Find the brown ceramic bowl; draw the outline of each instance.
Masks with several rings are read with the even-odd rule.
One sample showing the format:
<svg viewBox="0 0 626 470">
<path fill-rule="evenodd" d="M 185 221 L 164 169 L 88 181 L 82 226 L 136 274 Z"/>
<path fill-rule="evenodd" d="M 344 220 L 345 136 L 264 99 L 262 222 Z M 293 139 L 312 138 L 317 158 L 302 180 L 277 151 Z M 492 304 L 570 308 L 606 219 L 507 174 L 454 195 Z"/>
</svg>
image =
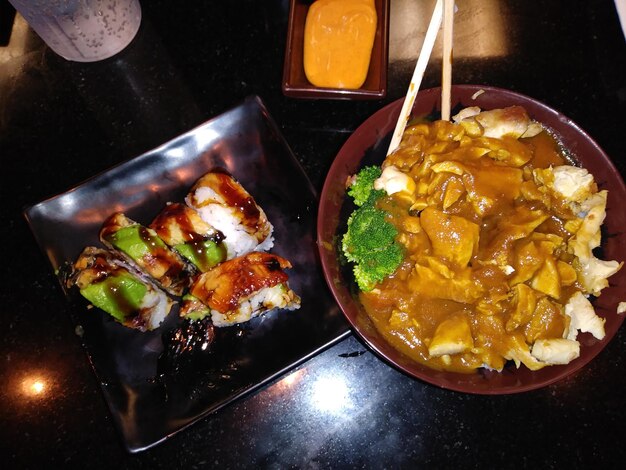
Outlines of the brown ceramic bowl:
<svg viewBox="0 0 626 470">
<path fill-rule="evenodd" d="M 387 86 L 389 4 L 389 0 L 374 0 L 378 19 L 376 33 L 367 77 L 362 87 L 358 89 L 323 88 L 314 86 L 307 80 L 304 70 L 303 56 L 305 20 L 312 0 L 290 0 L 290 10 L 284 63 L 282 87 L 284 95 L 297 98 L 322 99 L 378 99 L 386 96 Z"/>
<path fill-rule="evenodd" d="M 347 217 L 353 209 L 352 203 L 346 200 L 344 185 L 347 177 L 365 165 L 382 163 L 402 104 L 401 99 L 381 109 L 364 122 L 345 143 L 329 170 L 321 195 L 317 226 L 318 246 L 325 277 L 334 296 L 353 328 L 372 349 L 391 364 L 410 375 L 440 387 L 463 392 L 481 394 L 509 394 L 536 389 L 555 382 L 575 372 L 587 364 L 607 345 L 622 323 L 624 316 L 616 313 L 618 302 L 626 300 L 626 269 L 622 269 L 610 279 L 610 284 L 593 303 L 597 314 L 606 319 L 606 336 L 601 342 L 586 333 L 578 335 L 581 346 L 580 357 L 567 365 L 553 366 L 533 372 L 522 366 L 518 369 L 513 365 L 507 366 L 501 373 L 483 370 L 470 374 L 443 372 L 430 369 L 410 359 L 390 346 L 378 333 L 358 301 L 350 268 L 340 264 L 338 243 L 345 230 Z M 520 104 L 529 112 L 530 116 L 549 127 L 577 161 L 593 174 L 600 188 L 609 190 L 606 219 L 603 228 L 602 259 L 624 260 L 626 253 L 626 212 L 619 206 L 626 198 L 626 187 L 618 172 L 606 154 L 584 131 L 568 118 L 536 100 L 510 91 L 483 86 L 459 85 L 452 88 L 453 109 L 470 106 L 478 106 L 485 110 Z M 440 116 L 440 89 L 430 89 L 419 92 L 413 111 L 414 116 L 429 115 Z M 485 91 L 473 100 L 472 96 L 479 90 Z"/>
</svg>

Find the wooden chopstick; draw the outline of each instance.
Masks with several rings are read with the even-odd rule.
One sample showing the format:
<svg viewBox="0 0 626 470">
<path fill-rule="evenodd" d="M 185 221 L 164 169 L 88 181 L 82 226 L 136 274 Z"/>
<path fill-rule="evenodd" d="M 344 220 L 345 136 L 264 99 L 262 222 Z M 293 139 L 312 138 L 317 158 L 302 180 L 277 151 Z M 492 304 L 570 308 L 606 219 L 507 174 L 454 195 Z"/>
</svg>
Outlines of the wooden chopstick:
<svg viewBox="0 0 626 470">
<path fill-rule="evenodd" d="M 387 155 L 391 154 L 399 145 L 408 120 L 427 65 L 430 58 L 435 41 L 442 22 L 443 10 L 443 0 L 437 0 L 416 65 L 409 86 L 398 120 L 396 124 L 388 150 Z"/>
<path fill-rule="evenodd" d="M 443 23 L 443 45 L 441 95 L 441 120 L 450 120 L 451 104 L 451 80 L 452 58 L 454 4 L 454 0 L 444 0 Z"/>
</svg>

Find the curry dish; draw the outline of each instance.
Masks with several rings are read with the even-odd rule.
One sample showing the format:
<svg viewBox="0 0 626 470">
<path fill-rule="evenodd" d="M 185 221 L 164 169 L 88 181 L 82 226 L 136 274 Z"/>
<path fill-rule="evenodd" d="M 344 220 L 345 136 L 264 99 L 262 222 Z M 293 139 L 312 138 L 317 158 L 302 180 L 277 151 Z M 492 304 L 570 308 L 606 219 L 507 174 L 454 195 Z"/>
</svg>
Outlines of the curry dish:
<svg viewBox="0 0 626 470">
<path fill-rule="evenodd" d="M 384 160 L 381 176 L 373 186 L 386 192 L 376 203 L 399 232 L 395 239 L 404 250 L 404 259 L 395 272 L 368 292 L 360 292 L 360 300 L 377 329 L 391 345 L 409 357 L 436 369 L 470 373 L 480 367 L 501 370 L 509 360 L 534 370 L 550 365 L 567 363 L 579 356 L 578 333 L 587 332 L 600 339 L 604 336 L 604 320 L 596 315 L 588 299 L 608 285 L 607 278 L 621 268 L 621 263 L 597 259 L 591 251 L 600 245 L 600 227 L 605 215 L 607 191 L 599 191 L 590 173 L 569 163 L 555 138 L 540 124 L 531 120 L 522 107 L 480 112 L 478 108 L 466 108 L 451 121 L 420 123 L 408 126 L 398 149 Z"/>
</svg>

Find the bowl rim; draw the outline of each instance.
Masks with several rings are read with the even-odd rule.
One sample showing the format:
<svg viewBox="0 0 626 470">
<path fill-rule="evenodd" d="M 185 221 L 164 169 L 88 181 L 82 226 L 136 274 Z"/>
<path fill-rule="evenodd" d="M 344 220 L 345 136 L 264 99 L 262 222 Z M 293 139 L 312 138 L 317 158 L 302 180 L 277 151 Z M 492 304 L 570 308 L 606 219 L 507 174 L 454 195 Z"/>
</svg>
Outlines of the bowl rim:
<svg viewBox="0 0 626 470">
<path fill-rule="evenodd" d="M 472 374 L 438 371 L 429 368 L 409 359 L 379 337 L 372 337 L 361 323 L 356 305 L 346 304 L 347 286 L 335 286 L 340 279 L 332 278 L 338 271 L 338 260 L 332 258 L 333 252 L 329 250 L 328 243 L 335 251 L 336 247 L 329 237 L 329 224 L 332 219 L 332 213 L 337 210 L 337 201 L 331 202 L 337 195 L 337 191 L 333 191 L 333 186 L 338 184 L 338 178 L 351 168 L 358 168 L 366 152 L 383 146 L 382 154 L 386 153 L 387 144 L 401 108 L 403 97 L 384 106 L 363 122 L 347 139 L 331 165 L 324 183 L 319 202 L 317 226 L 317 245 L 325 279 L 336 301 L 352 328 L 368 347 L 391 366 L 410 376 L 442 388 L 467 393 L 493 395 L 517 393 L 538 389 L 562 380 L 583 368 L 600 353 L 618 331 L 626 316 L 616 314 L 615 309 L 607 313 L 611 320 L 604 339 L 599 340 L 578 337 L 581 344 L 581 356 L 567 365 L 545 367 L 538 371 L 531 372 L 523 366 L 512 371 L 506 368 L 501 372 L 482 370 Z M 488 97 L 487 102 L 508 102 L 525 106 L 532 118 L 538 114 L 544 116 L 539 120 L 556 132 L 558 139 L 563 138 L 559 131 L 568 130 L 571 140 L 580 140 L 581 148 L 570 149 L 575 156 L 593 154 L 598 163 L 594 167 L 602 168 L 604 173 L 611 175 L 609 195 L 614 192 L 613 201 L 626 197 L 626 188 L 620 174 L 606 153 L 582 128 L 566 116 L 538 100 L 514 91 L 484 85 L 452 85 L 453 104 L 466 106 L 467 97 L 472 96 L 480 107 L 480 96 Z M 425 100 L 433 112 L 440 109 L 440 87 L 422 90 L 418 93 L 414 109 L 421 109 Z M 622 269 L 610 279 L 612 292 L 626 284 L 626 270 Z M 616 237 L 621 238 L 617 248 L 622 257 L 626 246 L 626 232 L 621 236 L 616 232 Z M 490 387 L 490 382 L 498 383 L 497 376 L 508 384 Z M 352 155 L 353 148 L 362 149 L 363 155 Z M 470 376 L 481 376 L 481 379 L 466 380 Z M 515 375 L 529 380 L 515 381 Z M 336 237 L 338 227 L 330 227 Z M 620 284 L 616 285 L 614 278 L 619 275 Z M 368 145 L 360 145 L 359 140 L 365 140 Z M 585 161 L 585 166 L 595 175 Z M 607 204 L 607 213 L 611 210 Z M 622 222 L 626 227 L 626 218 Z M 603 235 L 603 244 L 607 241 Z M 488 382 L 481 382 L 484 377 Z"/>
</svg>

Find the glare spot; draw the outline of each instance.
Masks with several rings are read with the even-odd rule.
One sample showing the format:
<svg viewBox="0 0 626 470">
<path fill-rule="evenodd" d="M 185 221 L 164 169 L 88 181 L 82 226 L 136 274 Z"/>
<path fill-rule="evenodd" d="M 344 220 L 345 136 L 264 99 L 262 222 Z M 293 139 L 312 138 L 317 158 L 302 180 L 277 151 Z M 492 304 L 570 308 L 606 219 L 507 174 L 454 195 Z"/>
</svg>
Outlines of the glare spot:
<svg viewBox="0 0 626 470">
<path fill-rule="evenodd" d="M 286 376 L 275 385 L 277 386 L 272 389 L 279 393 L 287 392 L 299 383 L 301 379 L 305 373 L 305 369 L 301 369 L 293 372 Z"/>
<path fill-rule="evenodd" d="M 352 404 L 350 399 L 349 388 L 343 377 L 334 377 L 322 377 L 315 382 L 311 398 L 313 406 L 320 411 L 335 412 L 350 408 Z"/>
<path fill-rule="evenodd" d="M 48 390 L 48 385 L 45 379 L 41 377 L 37 376 L 27 377 L 22 383 L 22 390 L 27 396 L 34 397 L 44 396 Z"/>
<path fill-rule="evenodd" d="M 302 372 L 303 371 L 299 370 L 292 373 L 285 377 L 282 381 L 285 386 L 291 386 L 297 382 Z"/>
</svg>

